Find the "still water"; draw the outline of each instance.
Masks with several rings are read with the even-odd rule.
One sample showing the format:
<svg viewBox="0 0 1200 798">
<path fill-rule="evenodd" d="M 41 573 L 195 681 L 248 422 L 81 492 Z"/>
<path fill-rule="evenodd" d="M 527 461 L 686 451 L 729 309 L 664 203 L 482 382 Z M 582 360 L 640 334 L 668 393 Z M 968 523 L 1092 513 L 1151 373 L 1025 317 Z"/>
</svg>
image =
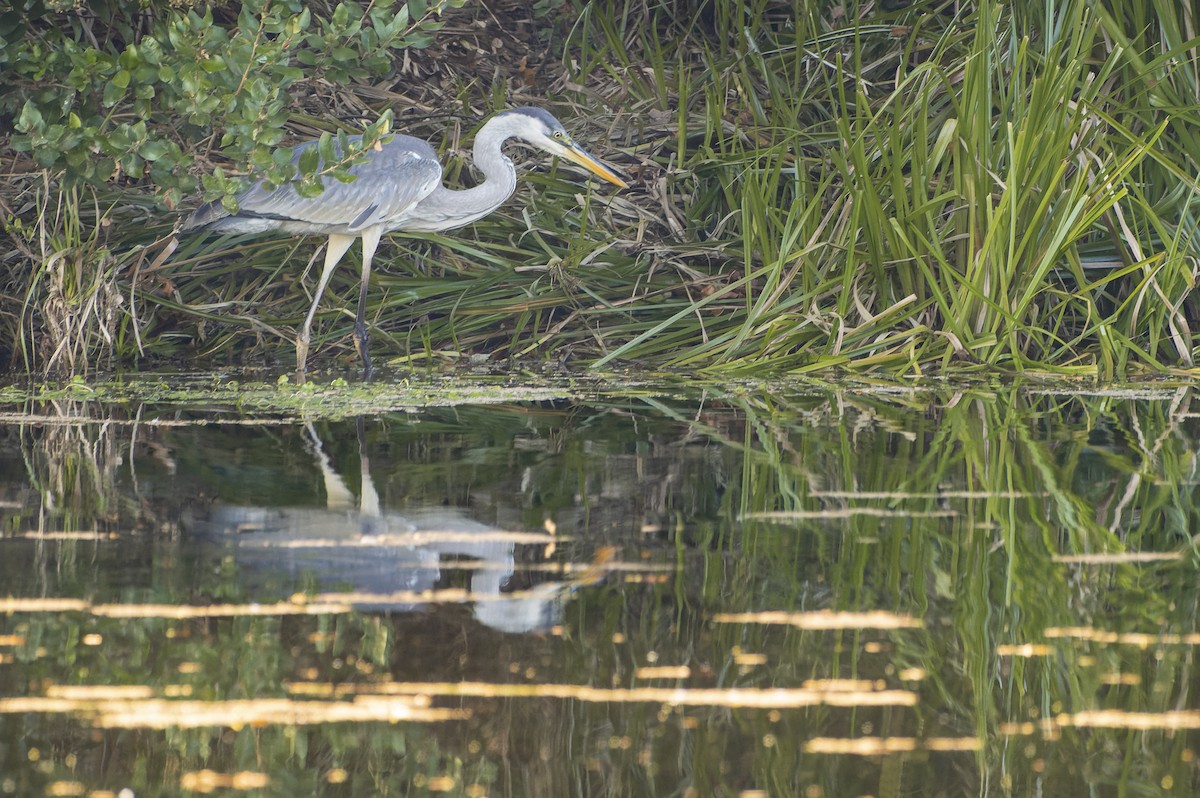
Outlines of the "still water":
<svg viewBox="0 0 1200 798">
<path fill-rule="evenodd" d="M 1066 391 L 1059 386 L 910 387 L 863 384 L 838 387 L 786 384 L 710 388 L 552 389 L 537 400 L 436 398 L 399 385 L 390 408 L 346 419 L 318 411 L 249 410 L 247 402 L 13 397 L 0 409 L 0 795 L 166 796 L 209 792 L 271 796 L 806 796 L 1192 795 L 1198 788 L 1197 480 L 1200 427 L 1190 387 Z"/>
</svg>

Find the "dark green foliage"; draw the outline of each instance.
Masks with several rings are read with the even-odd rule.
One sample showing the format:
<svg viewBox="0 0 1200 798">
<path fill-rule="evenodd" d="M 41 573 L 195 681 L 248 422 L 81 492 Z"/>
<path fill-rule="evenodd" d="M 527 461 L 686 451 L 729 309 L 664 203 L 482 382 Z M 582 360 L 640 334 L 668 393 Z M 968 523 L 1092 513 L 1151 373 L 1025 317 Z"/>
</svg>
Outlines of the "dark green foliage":
<svg viewBox="0 0 1200 798">
<path fill-rule="evenodd" d="M 231 197 L 242 184 L 227 175 L 253 173 L 276 184 L 296 177 L 286 150 L 278 150 L 293 108 L 290 92 L 300 81 L 325 80 L 335 83 L 386 76 L 393 67 L 396 52 L 429 44 L 429 33 L 440 27 L 435 15 L 454 2 L 391 4 L 303 4 L 294 0 L 249 0 L 235 7 L 148 1 L 132 11 L 127 4 L 110 2 L 78 7 L 71 3 L 31 2 L 4 17 L 0 33 L 0 67 L 10 75 L 0 96 L 0 114 L 10 117 L 16 131 L 10 147 L 29 154 L 38 166 L 93 183 L 147 179 L 164 204 L 171 207 L 197 191 L 196 169 L 203 166 L 205 195 Z M 215 145 L 229 167 L 207 171 L 208 147 Z M 342 178 L 354 152 L 348 153 L 330 173 Z M 312 190 L 315 163 L 304 173 Z M 386 123 L 363 144 L 367 146 L 386 129 Z"/>
</svg>

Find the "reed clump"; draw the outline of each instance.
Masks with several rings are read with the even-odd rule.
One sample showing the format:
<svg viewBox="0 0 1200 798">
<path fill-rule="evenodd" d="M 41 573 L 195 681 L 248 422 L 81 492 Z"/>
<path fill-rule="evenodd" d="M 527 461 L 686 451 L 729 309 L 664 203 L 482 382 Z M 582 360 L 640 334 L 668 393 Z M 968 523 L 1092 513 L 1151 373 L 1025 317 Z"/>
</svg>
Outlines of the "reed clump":
<svg viewBox="0 0 1200 798">
<path fill-rule="evenodd" d="M 590 188 L 560 166 L 534 167 L 513 202 L 465 231 L 424 240 L 392 236 L 371 294 L 370 320 L 377 353 L 400 365 L 465 358 L 554 360 L 597 369 L 633 363 L 720 375 L 791 373 L 840 368 L 906 375 L 984 370 L 1051 372 L 1105 379 L 1193 369 L 1197 243 L 1194 202 L 1200 82 L 1192 13 L 1172 5 L 1009 2 L 813 4 L 744 0 L 652 4 L 630 0 L 535 5 L 499 3 L 459 8 L 409 4 L 408 19 L 431 22 L 411 44 L 380 50 L 365 32 L 397 22 L 349 14 L 350 44 L 373 56 L 360 68 L 317 46 L 330 36 L 337 10 L 313 3 L 310 23 L 325 37 L 286 53 L 277 43 L 263 77 L 286 85 L 284 95 L 270 94 L 271 125 L 239 119 L 228 127 L 164 112 L 144 129 L 140 174 L 73 175 L 71 164 L 28 155 L 38 119 L 50 131 L 48 114 L 28 87 L 5 91 L 0 108 L 19 123 L 3 198 L 24 230 L 53 200 L 19 203 L 35 181 L 68 197 L 72 180 L 89 179 L 103 200 L 81 208 L 85 225 L 109 220 L 106 262 L 94 260 L 125 301 L 89 318 L 108 332 L 74 332 L 118 363 L 153 357 L 285 363 L 315 275 L 306 274 L 318 240 L 182 239 L 170 257 L 159 258 L 176 214 L 146 215 L 149 203 L 188 205 L 227 194 L 279 144 L 374 121 L 391 109 L 396 127 L 430 139 L 446 157 L 448 180 L 470 182 L 462 160 L 473 126 L 492 110 L 515 104 L 548 104 L 595 153 L 628 172 L 634 188 L 620 194 Z M 71 358 L 22 354 L 62 349 L 53 325 L 30 323 L 17 304 L 41 309 L 47 298 L 30 288 L 46 267 L 28 246 L 9 253 L 17 265 L 0 316 L 16 367 L 76 369 Z M 316 356 L 352 363 L 351 321 L 356 268 L 338 273 L 319 316 Z M 274 12 L 284 33 L 297 23 L 263 1 L 224 21 L 250 31 Z"/>
</svg>

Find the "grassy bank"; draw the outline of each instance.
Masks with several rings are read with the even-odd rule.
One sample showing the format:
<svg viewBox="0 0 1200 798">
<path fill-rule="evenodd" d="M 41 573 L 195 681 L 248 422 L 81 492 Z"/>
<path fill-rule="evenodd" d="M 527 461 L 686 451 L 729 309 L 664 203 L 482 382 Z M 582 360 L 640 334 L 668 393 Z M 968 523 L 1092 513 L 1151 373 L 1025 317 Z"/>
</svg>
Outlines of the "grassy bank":
<svg viewBox="0 0 1200 798">
<path fill-rule="evenodd" d="M 379 50 L 358 69 L 279 67 L 288 91 L 276 99 L 285 143 L 344 125 L 353 129 L 392 108 L 398 128 L 429 138 L 447 158 L 449 179 L 471 179 L 463 159 L 474 124 L 505 105 L 547 104 L 586 146 L 630 175 L 632 190 L 616 194 L 532 157 L 519 194 L 494 215 L 457 234 L 427 241 L 393 235 L 372 286 L 370 316 L 376 354 L 401 366 L 481 355 L 605 368 L 631 363 L 715 374 L 767 374 L 843 368 L 901 375 L 988 370 L 1055 372 L 1108 379 L 1193 369 L 1197 246 L 1194 201 L 1200 88 L 1194 18 L 1174 4 L 986 2 L 836 5 L 721 0 L 658 5 L 604 0 L 595 3 L 505 4 L 444 10 L 422 40 Z M 160 206 L 220 195 L 248 167 L 213 145 L 222 132 L 166 116 L 145 123 L 177 133 L 182 164 L 172 175 L 90 175 L 84 184 L 64 179 L 64 165 L 21 150 L 22 132 L 10 138 L 2 207 L 10 245 L 0 323 L 14 369 L 81 371 L 102 364 L 178 359 L 290 365 L 291 341 L 317 275 L 303 272 L 321 243 L 316 239 L 183 238 L 168 256 L 165 245 L 178 214 Z M 318 364 L 352 363 L 351 327 L 357 268 L 340 269 L 321 310 L 314 350 Z M 118 52 L 127 43 L 116 34 L 97 43 Z M 137 108 L 131 99 L 114 101 L 111 116 Z M 37 94 L 32 76 L 12 91 Z"/>
</svg>

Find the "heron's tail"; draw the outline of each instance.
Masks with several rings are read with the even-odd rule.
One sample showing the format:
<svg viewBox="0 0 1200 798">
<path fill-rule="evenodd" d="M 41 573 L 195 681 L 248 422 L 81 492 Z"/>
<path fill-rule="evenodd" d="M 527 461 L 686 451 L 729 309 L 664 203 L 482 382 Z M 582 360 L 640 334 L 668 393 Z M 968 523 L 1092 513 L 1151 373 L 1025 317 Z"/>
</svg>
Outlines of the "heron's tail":
<svg viewBox="0 0 1200 798">
<path fill-rule="evenodd" d="M 192 213 L 188 218 L 184 220 L 179 228 L 182 233 L 205 227 L 230 215 L 218 200 L 201 206 Z"/>
</svg>

